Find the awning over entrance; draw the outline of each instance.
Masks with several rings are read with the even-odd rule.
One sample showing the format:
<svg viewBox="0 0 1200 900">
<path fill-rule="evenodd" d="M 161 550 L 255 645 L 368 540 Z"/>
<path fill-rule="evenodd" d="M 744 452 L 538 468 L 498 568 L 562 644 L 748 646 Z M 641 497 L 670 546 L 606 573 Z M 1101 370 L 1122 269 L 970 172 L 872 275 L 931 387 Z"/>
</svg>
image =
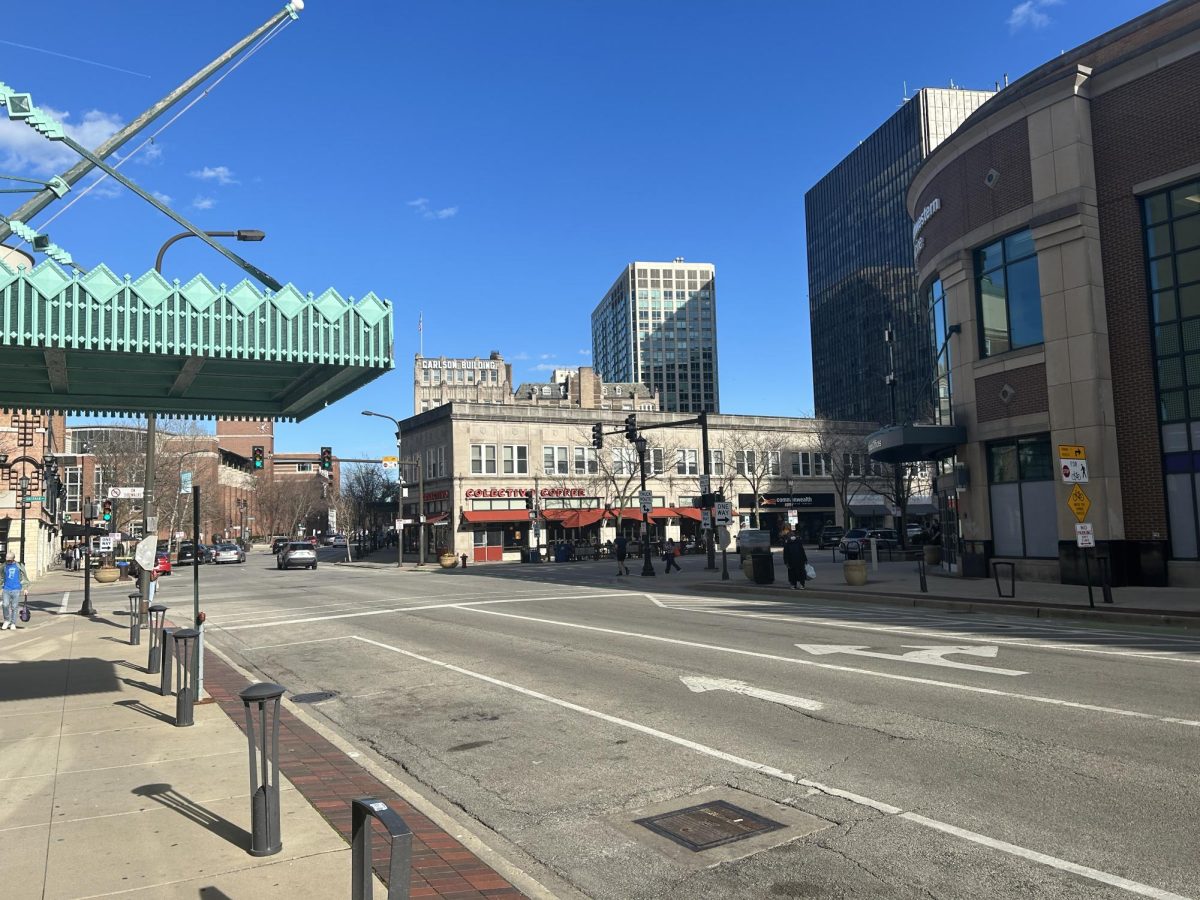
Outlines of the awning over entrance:
<svg viewBox="0 0 1200 900">
<path fill-rule="evenodd" d="M 699 508 L 689 507 L 678 507 L 673 510 L 680 518 L 686 518 L 697 522 L 702 521 L 702 512 Z"/>
<path fill-rule="evenodd" d="M 425 516 L 425 525 L 434 525 L 442 523 L 446 521 L 448 517 L 448 513 L 440 513 L 438 514 Z"/>
<path fill-rule="evenodd" d="M 101 264 L 85 274 L 68 275 L 50 259 L 29 270 L 0 262 L 0 317 L 7 325 L 0 333 L 0 378 L 4 407 L 84 414 L 117 414 L 302 420 L 393 368 L 392 306 L 371 293 L 355 303 L 330 289 L 318 296 L 306 295 L 290 284 L 275 292 L 264 292 L 246 280 L 230 288 L 216 286 L 199 274 L 185 284 L 169 282 L 153 270 L 135 278 L 118 276 Z"/>
<path fill-rule="evenodd" d="M 881 429 L 868 436 L 867 441 L 868 454 L 873 459 L 890 463 L 911 462 L 944 458 L 955 454 L 957 446 L 967 443 L 966 429 L 958 426 L 934 425 L 915 425 L 910 424 L 892 426 Z"/>
<path fill-rule="evenodd" d="M 512 510 L 463 510 L 462 515 L 465 522 L 472 523 L 511 523 L 520 522 L 527 523 L 531 522 L 529 511 L 524 509 L 514 509 Z"/>
<path fill-rule="evenodd" d="M 569 529 L 573 529 L 590 527 L 605 517 L 605 511 L 601 509 L 562 509 L 558 510 L 544 510 L 544 518 L 548 521 L 555 521 L 563 527 Z"/>
<path fill-rule="evenodd" d="M 938 508 L 932 497 L 928 496 L 915 496 L 910 498 L 906 508 L 908 515 L 930 515 L 938 512 Z"/>
<path fill-rule="evenodd" d="M 847 504 L 852 514 L 864 516 L 870 515 L 879 516 L 891 514 L 891 508 L 885 498 L 872 492 L 855 494 L 850 497 Z"/>
</svg>

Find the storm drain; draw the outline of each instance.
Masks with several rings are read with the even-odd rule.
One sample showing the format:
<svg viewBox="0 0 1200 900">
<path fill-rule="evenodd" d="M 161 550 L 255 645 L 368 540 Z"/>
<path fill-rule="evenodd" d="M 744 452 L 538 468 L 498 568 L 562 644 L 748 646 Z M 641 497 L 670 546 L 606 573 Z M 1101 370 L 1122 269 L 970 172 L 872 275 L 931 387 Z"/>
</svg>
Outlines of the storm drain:
<svg viewBox="0 0 1200 900">
<path fill-rule="evenodd" d="M 293 695 L 289 698 L 292 702 L 299 703 L 317 703 L 332 699 L 337 696 L 337 692 L 331 691 L 316 691 L 318 692 L 305 693 Z"/>
<path fill-rule="evenodd" d="M 757 835 L 785 828 L 783 824 L 759 815 L 725 801 L 714 801 L 635 820 L 636 823 L 695 852 L 703 851 Z"/>
</svg>

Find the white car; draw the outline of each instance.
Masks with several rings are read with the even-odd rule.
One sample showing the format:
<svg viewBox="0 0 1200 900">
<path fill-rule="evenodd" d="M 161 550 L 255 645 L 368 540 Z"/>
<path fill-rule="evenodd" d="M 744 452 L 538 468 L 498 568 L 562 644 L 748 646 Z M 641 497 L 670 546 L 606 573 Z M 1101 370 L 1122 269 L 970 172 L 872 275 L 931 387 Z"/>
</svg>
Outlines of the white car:
<svg viewBox="0 0 1200 900">
<path fill-rule="evenodd" d="M 235 544 L 219 544 L 214 548 L 213 559 L 214 564 L 225 563 L 245 563 L 245 555 L 241 548 Z"/>
<path fill-rule="evenodd" d="M 302 567 L 316 569 L 318 564 L 315 546 L 306 541 L 293 541 L 285 545 L 279 552 L 277 556 L 277 568 L 282 570 L 287 568 Z"/>
</svg>

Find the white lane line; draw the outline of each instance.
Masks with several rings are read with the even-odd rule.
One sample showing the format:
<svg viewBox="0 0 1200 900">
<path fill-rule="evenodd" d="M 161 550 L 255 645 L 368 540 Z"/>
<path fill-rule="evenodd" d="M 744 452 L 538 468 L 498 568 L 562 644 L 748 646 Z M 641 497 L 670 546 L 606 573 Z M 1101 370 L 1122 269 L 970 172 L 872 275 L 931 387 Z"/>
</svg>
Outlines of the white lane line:
<svg viewBox="0 0 1200 900">
<path fill-rule="evenodd" d="M 355 640 L 442 668 L 615 725 L 657 738 L 717 759 L 866 807 L 886 815 L 895 815 L 908 821 L 999 851 L 1157 900 L 1191 900 L 1186 897 L 1095 869 L 995 839 L 933 819 L 903 810 L 888 803 L 801 777 L 766 764 L 740 757 L 640 723 L 618 717 L 455 665 L 387 644 L 355 635 Z"/>
<path fill-rule="evenodd" d="M 70 596 L 70 590 L 63 593 L 61 604 L 59 610 L 60 615 L 66 613 Z"/>
<path fill-rule="evenodd" d="M 884 625 L 835 621 L 815 616 L 791 615 L 784 611 L 785 607 L 781 604 L 779 614 L 738 612 L 730 610 L 665 605 L 652 597 L 654 604 L 666 610 L 767 620 L 778 622 L 798 623 L 853 630 L 972 641 L 990 644 L 1128 657 L 1158 661 L 1200 664 L 1200 657 L 1185 657 L 1165 655 L 1173 653 L 1196 652 L 1183 649 L 1105 649 L 1065 643 L 1040 643 L 1030 638 L 1016 638 L 994 635 L 954 631 L 924 630 L 916 626 Z M 1107 640 L 1140 639 L 1139 635 L 1111 636 L 1102 633 L 1097 635 Z M 1159 643 L 1164 639 L 1146 638 Z"/>
<path fill-rule="evenodd" d="M 459 605 L 464 611 L 627 637 L 783 662 L 787 663 L 910 683 L 941 687 L 968 692 L 1115 715 L 1200 728 L 1200 721 L 1156 715 L 1142 712 L 1094 705 L 1050 697 L 1011 692 L 995 689 L 912 676 L 888 673 L 791 657 L 660 636 L 500 612 L 471 606 Z"/>
<path fill-rule="evenodd" d="M 218 603 L 209 604 L 206 608 L 227 621 L 245 617 L 258 619 L 264 616 L 283 616 L 294 615 L 305 610 L 333 610 L 346 607 L 387 604 L 396 604 L 425 598 L 400 596 L 375 598 L 339 597 L 331 596 L 319 603 L 291 606 L 265 605 L 261 602 L 251 606 L 229 606 Z M 477 592 L 459 597 L 455 595 L 438 597 L 439 602 L 468 601 L 479 597 Z"/>
<path fill-rule="evenodd" d="M 489 604 L 525 603 L 551 599 L 584 599 L 609 596 L 606 594 L 576 594 L 548 597 L 509 598 L 494 600 L 465 602 L 461 601 L 355 612 L 322 616 L 316 616 L 280 621 L 274 621 L 225 626 L 208 623 L 210 628 L 215 627 L 226 632 L 290 625 L 363 617 L 437 609 L 465 608 L 469 606 Z"/>
<path fill-rule="evenodd" d="M 349 635 L 340 635 L 316 639 L 244 647 L 239 648 L 239 652 L 246 652 L 274 648 L 297 646 L 301 645 L 344 640 L 348 639 Z"/>
</svg>

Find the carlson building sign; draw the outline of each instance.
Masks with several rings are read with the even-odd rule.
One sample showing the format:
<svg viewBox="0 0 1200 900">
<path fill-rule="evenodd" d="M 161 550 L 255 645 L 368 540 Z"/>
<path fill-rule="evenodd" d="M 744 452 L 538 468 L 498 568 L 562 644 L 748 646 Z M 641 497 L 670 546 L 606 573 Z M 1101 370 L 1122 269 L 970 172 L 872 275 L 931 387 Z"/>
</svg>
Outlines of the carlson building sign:
<svg viewBox="0 0 1200 900">
<path fill-rule="evenodd" d="M 482 370 L 499 369 L 498 361 L 489 359 L 485 360 L 479 359 L 421 359 L 421 369 L 471 369 Z"/>
</svg>

